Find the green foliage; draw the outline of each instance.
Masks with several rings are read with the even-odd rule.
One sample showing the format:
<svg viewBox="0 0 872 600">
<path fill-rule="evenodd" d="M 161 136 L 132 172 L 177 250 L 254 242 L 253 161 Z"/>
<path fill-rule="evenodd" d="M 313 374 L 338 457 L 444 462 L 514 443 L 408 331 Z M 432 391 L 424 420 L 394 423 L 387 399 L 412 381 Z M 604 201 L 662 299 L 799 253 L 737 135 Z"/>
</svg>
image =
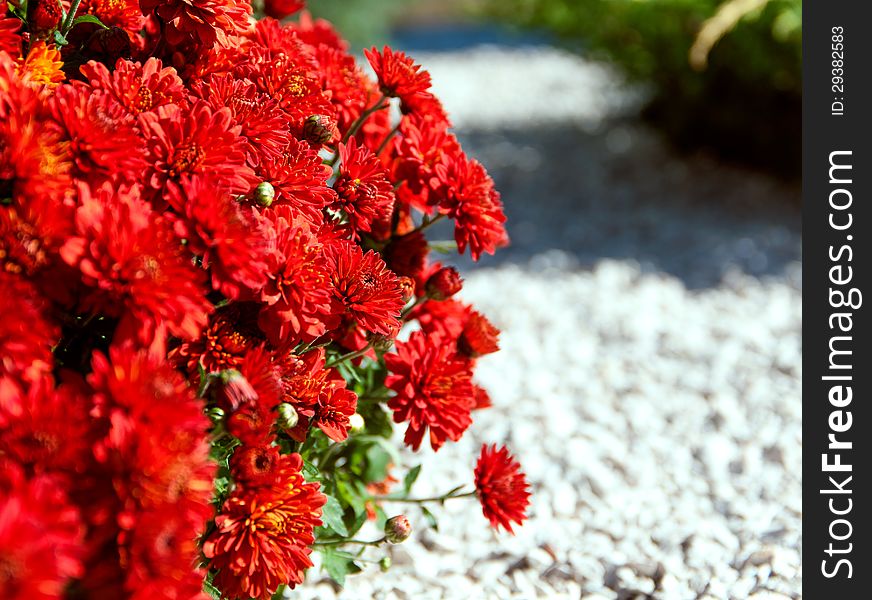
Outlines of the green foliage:
<svg viewBox="0 0 872 600">
<path fill-rule="evenodd" d="M 307 9 L 315 16 L 325 18 L 333 23 L 336 27 L 350 43 L 353 51 L 359 51 L 363 48 L 387 43 L 392 23 L 419 0 L 316 0 L 308 3 Z"/>
<path fill-rule="evenodd" d="M 783 158 L 786 149 L 788 165 L 772 165 L 778 167 L 798 165 L 801 95 L 802 0 L 580 0 L 485 0 L 488 13 L 508 22 L 550 30 L 579 50 L 616 63 L 630 79 L 653 84 L 655 98 L 648 113 L 683 145 L 714 145 L 730 154 L 730 149 L 743 153 L 759 151 L 762 157 L 776 149 Z"/>
</svg>

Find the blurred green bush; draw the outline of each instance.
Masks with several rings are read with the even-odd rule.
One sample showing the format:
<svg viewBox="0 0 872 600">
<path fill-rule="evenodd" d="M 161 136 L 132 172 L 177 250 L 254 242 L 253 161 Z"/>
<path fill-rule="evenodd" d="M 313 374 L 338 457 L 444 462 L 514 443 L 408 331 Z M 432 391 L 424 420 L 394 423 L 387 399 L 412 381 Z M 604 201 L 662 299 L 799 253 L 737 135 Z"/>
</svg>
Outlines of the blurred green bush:
<svg viewBox="0 0 872 600">
<path fill-rule="evenodd" d="M 418 0 L 310 0 L 307 4 L 307 8 L 314 16 L 324 18 L 332 22 L 341 34 L 350 42 L 352 51 L 360 52 L 364 47 L 379 46 L 389 41 L 391 29 L 397 20 L 411 4 L 417 3 Z"/>
<path fill-rule="evenodd" d="M 792 175 L 798 172 L 801 153 L 801 68 L 802 0 L 564 0 L 482 0 L 486 14 L 514 24 L 548 29 L 581 50 L 618 64 L 631 79 L 653 83 L 654 97 L 645 114 L 664 128 L 677 143 L 685 148 L 712 147 L 728 157 L 746 160 Z"/>
</svg>

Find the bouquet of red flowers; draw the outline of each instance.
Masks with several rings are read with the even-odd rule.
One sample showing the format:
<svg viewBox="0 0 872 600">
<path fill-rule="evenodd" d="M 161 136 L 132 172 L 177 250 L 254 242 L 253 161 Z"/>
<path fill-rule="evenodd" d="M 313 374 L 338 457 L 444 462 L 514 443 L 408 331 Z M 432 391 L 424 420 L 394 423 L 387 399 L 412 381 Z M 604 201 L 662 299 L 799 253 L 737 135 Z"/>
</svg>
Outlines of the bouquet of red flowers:
<svg viewBox="0 0 872 600">
<path fill-rule="evenodd" d="M 483 446 L 469 492 L 461 486 L 433 499 L 409 497 L 419 469 L 411 469 L 394 490 L 398 454 L 391 442 L 393 422 L 405 426 L 405 444 L 417 451 L 426 438 L 433 450 L 460 438 L 490 399 L 472 380 L 477 358 L 497 350 L 498 332 L 486 317 L 454 297 L 463 284 L 456 270 L 431 260 L 430 249 L 450 245 L 476 259 L 507 243 L 501 200 L 483 166 L 463 153 L 426 72 L 401 51 L 366 51 L 375 79 L 364 73 L 330 24 L 302 13 L 294 21 L 278 21 L 302 9 L 301 2 L 216 0 L 30 0 L 9 2 L 0 25 L 0 598 L 266 598 L 302 582 L 314 549 L 335 580 L 359 570 L 359 549 L 405 540 L 410 531 L 407 518 L 383 512 L 384 500 L 417 502 L 476 495 L 490 524 L 509 530 L 524 520 L 529 496 L 527 479 L 505 448 Z M 454 242 L 428 243 L 424 231 L 446 217 L 454 221 Z M 371 519 L 385 534 L 365 541 L 353 537 Z"/>
</svg>

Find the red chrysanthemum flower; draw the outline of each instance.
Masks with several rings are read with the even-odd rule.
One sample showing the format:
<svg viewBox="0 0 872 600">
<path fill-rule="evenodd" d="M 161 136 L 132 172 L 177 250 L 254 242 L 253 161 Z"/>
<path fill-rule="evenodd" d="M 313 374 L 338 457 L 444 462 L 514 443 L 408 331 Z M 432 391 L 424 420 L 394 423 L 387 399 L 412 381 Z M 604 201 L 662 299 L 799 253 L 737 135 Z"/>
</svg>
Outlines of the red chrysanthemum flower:
<svg viewBox="0 0 872 600">
<path fill-rule="evenodd" d="M 342 49 L 322 43 L 314 47 L 314 55 L 318 63 L 323 89 L 330 92 L 330 101 L 337 111 L 340 130 L 346 131 L 365 109 L 369 100 L 369 88 L 371 84 L 352 56 Z"/>
<path fill-rule="evenodd" d="M 7 52 L 11 57 L 16 58 L 21 55 L 22 38 L 19 33 L 22 22 L 17 18 L 13 17 L 9 17 L 4 14 L 0 19 L 0 52 Z"/>
<path fill-rule="evenodd" d="M 13 375 L 29 381 L 34 381 L 50 372 L 54 364 L 52 349 L 60 338 L 60 328 L 46 318 L 48 303 L 39 295 L 30 282 L 11 273 L 0 271 L 0 315 L 4 315 L 0 320 L 0 375 Z M 4 246 L 0 243 L 0 253 Z"/>
<path fill-rule="evenodd" d="M 293 48 L 285 46 L 278 50 L 267 48 L 259 44 L 253 44 L 248 50 L 243 60 L 234 71 L 235 76 L 249 79 L 255 84 L 259 92 L 277 101 L 286 114 L 288 124 L 295 135 L 299 138 L 306 118 L 314 114 L 334 115 L 334 110 L 327 95 L 323 92 L 320 80 L 317 74 L 317 64 L 301 42 L 294 40 L 295 44 Z M 258 21 L 258 32 L 263 31 L 268 20 Z"/>
<path fill-rule="evenodd" d="M 280 107 L 277 101 L 257 91 L 256 86 L 250 81 L 236 78 L 229 74 L 213 75 L 203 80 L 192 83 L 192 91 L 194 95 L 210 103 L 215 110 L 226 107 L 231 110 L 234 121 L 242 127 L 241 134 L 248 142 L 247 152 L 249 165 L 256 166 L 265 160 L 280 159 L 284 151 L 291 142 L 291 135 L 287 122 L 287 115 Z"/>
<path fill-rule="evenodd" d="M 435 170 L 436 166 L 443 163 L 447 157 L 454 156 L 460 153 L 460 146 L 454 135 L 448 132 L 445 127 L 441 127 L 431 119 L 406 117 L 401 121 L 400 136 L 395 144 L 395 156 L 393 168 L 393 179 L 404 183 L 396 192 L 400 201 L 426 212 L 432 212 L 432 205 L 439 201 L 439 196 L 435 194 L 441 186 Z"/>
<path fill-rule="evenodd" d="M 392 185 L 388 178 L 387 172 L 377 157 L 364 146 L 359 146 L 353 137 L 345 144 L 339 144 L 340 166 L 339 174 L 333 186 L 338 198 L 330 207 L 333 211 L 341 212 L 346 217 L 355 238 L 358 232 L 370 232 L 375 219 L 390 219 L 395 199 Z"/>
<path fill-rule="evenodd" d="M 187 98 L 184 86 L 175 69 L 171 67 L 164 67 L 158 58 L 150 58 L 143 63 L 118 59 L 112 71 L 103 64 L 92 60 L 80 67 L 81 73 L 88 81 L 91 88 L 107 93 L 126 109 L 128 113 L 134 116 L 142 113 L 151 112 L 162 106 L 170 104 L 183 105 Z"/>
<path fill-rule="evenodd" d="M 520 469 L 520 464 L 515 460 L 504 446 L 500 447 L 483 445 L 475 470 L 475 485 L 477 495 L 481 503 L 483 512 L 493 528 L 498 529 L 501 525 L 508 533 L 513 533 L 512 522 L 521 525 L 527 517 L 526 510 L 529 505 L 530 490 L 526 477 Z"/>
<path fill-rule="evenodd" d="M 356 411 L 357 395 L 346 387 L 346 383 L 337 370 L 325 367 L 324 349 L 318 349 L 301 356 L 287 355 L 280 363 L 282 387 L 285 401 L 292 405 L 301 419 L 296 428 L 289 433 L 299 442 L 305 441 L 310 422 L 321 429 L 331 439 L 338 442 L 345 439 L 350 425 L 349 419 Z"/>
<path fill-rule="evenodd" d="M 470 362 L 457 355 L 451 347 L 437 338 L 427 336 L 416 330 L 407 342 L 396 342 L 396 353 L 385 354 L 385 359 L 389 374 L 385 381 L 385 386 L 397 393 L 387 404 L 394 411 L 393 418 L 396 423 L 408 422 L 404 442 L 415 450 L 419 448 L 425 432 L 429 429 L 430 444 L 434 450 L 438 450 L 446 440 L 457 441 L 472 422 L 470 413 L 474 405 L 474 393 L 471 380 L 472 374 Z"/>
<path fill-rule="evenodd" d="M 279 447 L 274 445 L 259 444 L 257 445 L 244 445 L 236 449 L 230 459 L 229 464 L 234 482 L 249 490 L 264 486 L 275 485 L 277 473 L 281 464 L 281 457 L 279 451 Z"/>
<path fill-rule="evenodd" d="M 498 338 L 500 331 L 482 314 L 474 310 L 469 313 L 458 340 L 458 351 L 473 358 L 499 351 Z"/>
<path fill-rule="evenodd" d="M 196 379 L 201 366 L 206 373 L 216 372 L 239 367 L 247 351 L 263 343 L 263 337 L 256 324 L 256 309 L 253 304 L 243 304 L 236 302 L 221 309 L 214 314 L 209 324 L 198 339 L 182 343 L 170 353 L 170 358 L 185 368 L 190 376 Z"/>
<path fill-rule="evenodd" d="M 335 29 L 329 21 L 321 18 L 313 19 L 311 15 L 308 11 L 302 11 L 295 22 L 288 23 L 287 27 L 295 32 L 300 40 L 313 47 L 316 47 L 324 45 L 344 52 L 348 50 L 348 44 Z"/>
<path fill-rule="evenodd" d="M 364 53 L 377 77 L 380 89 L 383 94 L 390 97 L 398 97 L 404 103 L 410 98 L 419 93 L 427 91 L 431 85 L 430 74 L 403 52 L 394 51 L 386 45 L 381 53 L 374 47 L 370 49 L 365 49 Z"/>
<path fill-rule="evenodd" d="M 233 122 L 231 111 L 227 107 L 216 111 L 205 101 L 199 100 L 187 112 L 172 106 L 161 107 L 154 113 L 140 114 L 139 123 L 147 139 L 149 167 L 144 179 L 148 186 L 162 193 L 164 199 L 179 210 L 179 184 L 183 176 L 200 176 L 233 195 L 245 195 L 258 183 L 258 179 L 246 162 L 248 141 L 239 135 L 241 128 Z"/>
<path fill-rule="evenodd" d="M 137 513 L 135 528 L 128 534 L 123 536 L 122 559 L 125 569 L 125 597 L 131 600 L 151 600 L 155 598 L 171 598 L 181 600 L 208 600 L 209 596 L 203 592 L 203 581 L 206 575 L 205 570 L 199 565 L 201 561 L 197 540 L 203 534 L 205 522 L 201 519 L 193 520 L 172 505 L 165 505 L 158 508 Z"/>
<path fill-rule="evenodd" d="M 245 289 L 255 293 L 266 281 L 268 241 L 266 233 L 250 207 L 242 206 L 220 188 L 200 177 L 183 177 L 181 183 L 184 199 L 182 216 L 176 223 L 176 234 L 188 241 L 192 253 L 202 258 L 202 266 L 210 272 L 213 289 L 217 290 L 230 299 L 238 299 Z"/>
<path fill-rule="evenodd" d="M 25 198 L 27 203 L 31 203 L 34 197 L 47 196 L 56 199 L 63 196 L 69 186 L 70 178 L 69 146 L 61 140 L 61 133 L 55 125 L 49 121 L 50 115 L 45 102 L 26 74 L 23 78 L 19 75 L 16 61 L 6 53 L 0 50 L 0 188 L 6 197 Z"/>
<path fill-rule="evenodd" d="M 462 289 L 462 279 L 456 269 L 450 266 L 439 268 L 431 275 L 427 279 L 425 285 L 426 293 L 431 300 L 442 301 L 455 295 Z"/>
<path fill-rule="evenodd" d="M 52 29 L 58 26 L 63 15 L 63 9 L 60 4 L 54 0 L 32 0 L 27 3 L 27 23 L 34 31 L 44 31 Z"/>
<path fill-rule="evenodd" d="M 306 222 L 292 217 L 292 212 L 285 207 L 279 207 L 266 213 L 267 218 L 274 228 L 275 236 L 275 250 L 267 259 L 267 282 L 260 292 L 260 298 L 265 304 L 260 313 L 259 320 L 260 327 L 274 346 L 287 347 L 295 345 L 301 341 L 312 342 L 338 323 L 333 314 L 331 299 L 330 266 L 319 241 Z"/>
<path fill-rule="evenodd" d="M 277 415 L 275 410 L 282 401 L 282 389 L 278 371 L 271 353 L 263 347 L 257 347 L 247 352 L 240 363 L 237 375 L 230 375 L 231 379 L 224 385 L 233 384 L 232 378 L 241 375 L 245 381 L 244 393 L 234 395 L 218 390 L 218 404 L 227 414 L 226 422 L 228 431 L 246 443 L 252 445 L 268 443 L 272 436 L 273 425 Z"/>
<path fill-rule="evenodd" d="M 376 251 L 370 250 L 365 253 L 360 247 L 350 242 L 338 242 L 329 246 L 326 253 L 331 271 L 334 298 L 338 305 L 338 312 L 349 317 L 366 331 L 388 335 L 395 335 L 400 325 L 398 318 L 405 303 L 397 276 L 389 270 Z"/>
<path fill-rule="evenodd" d="M 492 407 L 492 402 L 489 394 L 486 389 L 474 384 L 473 386 L 475 402 L 473 410 L 479 410 Z"/>
<path fill-rule="evenodd" d="M 4 461 L 0 468 L 0 597 L 10 600 L 51 600 L 63 597 L 67 583 L 83 574 L 83 560 L 86 550 L 83 543 L 84 528 L 77 509 L 69 502 L 62 485 L 50 476 L 40 475 L 27 482 L 17 466 Z"/>
<path fill-rule="evenodd" d="M 326 184 L 332 173 L 332 169 L 324 164 L 317 151 L 306 143 L 291 139 L 289 144 L 283 149 L 281 156 L 271 159 L 264 159 L 257 168 L 258 176 L 272 185 L 275 191 L 274 205 L 286 205 L 316 227 L 323 221 L 323 208 L 332 203 L 336 197 L 335 192 Z"/>
<path fill-rule="evenodd" d="M 81 202 L 76 214 L 77 236 L 69 239 L 59 251 L 63 259 L 80 270 L 83 282 L 93 289 L 84 302 L 87 307 L 106 314 L 123 317 L 115 334 L 136 339 L 145 344 L 153 342 L 163 328 L 180 337 L 191 339 L 198 337 L 212 309 L 204 294 L 204 272 L 194 266 L 172 231 L 170 224 L 152 212 L 148 205 L 138 197 L 134 190 L 114 189 L 107 184 L 92 192 L 80 185 Z"/>
<path fill-rule="evenodd" d="M 142 152 L 142 142 L 135 128 L 133 120 L 120 104 L 105 92 L 97 92 L 84 86 L 59 86 L 51 98 L 50 108 L 54 122 L 63 142 L 68 145 L 73 164 L 73 176 L 92 185 L 98 185 L 105 181 L 131 182 L 140 177 L 145 164 Z"/>
<path fill-rule="evenodd" d="M 438 302 L 425 302 L 413 310 L 410 316 L 418 320 L 423 331 L 429 336 L 437 336 L 449 340 L 457 340 L 461 334 L 472 310 L 470 306 L 456 299 L 450 299 Z"/>
<path fill-rule="evenodd" d="M 139 0 L 83 0 L 79 6 L 77 16 L 88 14 L 98 17 L 103 24 L 109 27 L 117 27 L 131 34 L 138 33 L 143 27 L 145 19 L 141 10 Z"/>
<path fill-rule="evenodd" d="M 277 19 L 282 19 L 299 11 L 305 7 L 305 1 L 297 0 L 265 0 L 264 7 L 264 11 L 267 16 Z"/>
<path fill-rule="evenodd" d="M 223 505 L 221 513 L 215 520 L 216 528 L 203 544 L 203 552 L 210 561 L 210 566 L 218 571 L 213 582 L 228 598 L 254 598 L 258 600 L 268 600 L 278 586 L 285 583 L 293 587 L 302 582 L 304 571 L 312 565 L 309 546 L 314 542 L 313 528 L 321 525 L 321 508 L 326 502 L 326 497 L 320 493 L 318 483 L 306 483 L 301 473 L 302 460 L 298 454 L 280 456 L 275 485 L 248 490 L 240 486 Z"/>
<path fill-rule="evenodd" d="M 434 168 L 442 184 L 439 201 L 440 210 L 455 220 L 455 240 L 462 254 L 468 246 L 473 260 L 478 260 L 482 252 L 493 254 L 497 247 L 508 244 L 508 237 L 504 225 L 506 219 L 499 194 L 494 187 L 493 181 L 480 163 L 460 153 Z"/>
<path fill-rule="evenodd" d="M 55 388 L 50 376 L 21 385 L 12 378 L 0 375 L 0 426 L 4 434 L 0 437 L 0 456 L 10 459 L 26 469 L 28 473 L 48 473 L 70 477 L 64 481 L 68 485 L 79 479 L 91 459 L 92 432 L 95 424 L 89 414 L 91 404 L 81 380 L 72 381 Z"/>
<path fill-rule="evenodd" d="M 233 35 L 242 35 L 249 27 L 250 2 L 238 0 L 140 0 L 140 6 L 143 14 L 155 13 L 166 25 L 164 33 L 169 44 L 176 45 L 192 41 L 198 42 L 204 47 L 210 47 L 216 42 L 222 46 L 229 46 Z"/>
<path fill-rule="evenodd" d="M 126 345 L 110 347 L 108 357 L 96 351 L 92 358 L 92 371 L 87 378 L 95 393 L 97 407 L 93 414 L 107 421 L 108 431 L 104 439 L 94 446 L 98 458 L 113 466 L 120 459 L 126 467 L 115 486 L 122 494 L 122 499 L 134 499 L 138 509 L 150 509 L 169 504 L 204 524 L 211 511 L 209 507 L 216 465 L 209 458 L 209 443 L 207 433 L 211 423 L 203 413 L 202 403 L 182 376 L 158 355 Z"/>
</svg>

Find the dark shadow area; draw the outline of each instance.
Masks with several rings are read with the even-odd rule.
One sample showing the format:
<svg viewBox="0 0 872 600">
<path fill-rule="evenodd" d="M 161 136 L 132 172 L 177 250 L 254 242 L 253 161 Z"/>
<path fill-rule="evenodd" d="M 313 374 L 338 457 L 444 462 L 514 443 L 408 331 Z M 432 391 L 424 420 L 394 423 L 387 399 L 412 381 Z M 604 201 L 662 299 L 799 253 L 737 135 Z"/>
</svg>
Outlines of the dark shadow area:
<svg viewBox="0 0 872 600">
<path fill-rule="evenodd" d="M 554 249 L 568 254 L 579 269 L 589 267 L 602 259 L 636 260 L 644 271 L 661 271 L 681 279 L 689 289 L 717 286 L 728 272 L 737 271 L 756 277 L 788 278 L 794 286 L 800 287 L 801 235 L 799 187 L 747 170 L 722 164 L 706 156 L 679 156 L 666 145 L 657 134 L 635 119 L 606 122 L 597 131 L 587 132 L 576 126 L 544 127 L 488 132 L 459 132 L 464 147 L 487 166 L 503 195 L 512 245 L 474 264 L 466 258 L 460 259 L 464 268 L 495 266 L 506 262 L 525 263 L 531 258 Z M 441 230 L 445 237 L 451 237 L 450 229 Z"/>
</svg>

